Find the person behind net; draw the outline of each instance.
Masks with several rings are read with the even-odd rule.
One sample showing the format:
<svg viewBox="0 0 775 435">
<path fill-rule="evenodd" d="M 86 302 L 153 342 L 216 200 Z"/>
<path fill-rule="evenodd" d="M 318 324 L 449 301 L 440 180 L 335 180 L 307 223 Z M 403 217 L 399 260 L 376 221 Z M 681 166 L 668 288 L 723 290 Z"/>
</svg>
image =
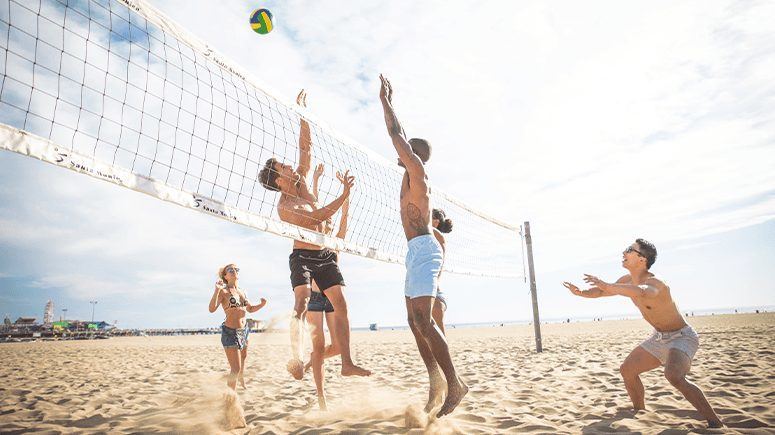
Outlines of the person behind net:
<svg viewBox="0 0 775 435">
<path fill-rule="evenodd" d="M 444 257 L 446 257 L 446 242 L 442 233 L 451 233 L 453 226 L 452 220 L 447 218 L 445 212 L 441 209 L 434 208 L 432 211 L 432 223 L 434 236 L 441 246 Z M 447 309 L 447 303 L 439 284 L 435 301 L 432 310 L 432 318 L 438 326 L 441 332 L 445 334 L 444 315 Z M 441 268 L 439 271 L 439 281 L 442 272 Z"/>
<path fill-rule="evenodd" d="M 428 372 L 430 381 L 429 397 L 424 412 L 430 412 L 441 400 L 446 391 L 446 396 L 436 416 L 441 417 L 450 413 L 457 407 L 468 391 L 468 387 L 457 375 L 445 337 L 432 320 L 432 310 L 438 286 L 438 277 L 443 261 L 443 252 L 431 229 L 431 211 L 429 203 L 430 190 L 424 165 L 431 156 L 431 146 L 426 140 L 415 138 L 407 140 L 405 133 L 397 118 L 392 105 L 392 88 L 389 81 L 381 75 L 380 97 L 387 129 L 398 155 L 398 164 L 405 169 L 400 190 L 400 213 L 402 224 L 409 245 L 406 260 L 405 299 L 409 326 L 415 338 L 419 352 Z"/>
<path fill-rule="evenodd" d="M 257 306 L 249 303 L 245 293 L 238 285 L 239 275 L 239 268 L 234 264 L 229 264 L 219 269 L 218 274 L 219 279 L 216 283 L 214 293 L 209 304 L 209 312 L 214 313 L 220 304 L 223 308 L 226 318 L 221 326 L 221 340 L 230 368 L 230 374 L 226 383 L 232 390 L 236 390 L 236 382 L 238 378 L 242 387 L 245 388 L 244 371 L 248 348 L 249 329 L 246 325 L 246 314 L 256 312 L 266 305 L 266 299 L 262 298 Z"/>
<path fill-rule="evenodd" d="M 346 376 L 369 376 L 371 372 L 354 364 L 350 352 L 350 332 L 347 305 L 344 294 L 345 282 L 337 264 L 335 252 L 323 246 L 295 240 L 289 262 L 294 299 L 294 306 L 290 326 L 292 356 L 286 368 L 296 380 L 303 379 L 304 365 L 301 359 L 303 336 L 303 321 L 308 299 L 311 294 L 311 284 L 313 279 L 335 307 L 334 321 L 336 334 L 331 338 L 341 352 L 342 362 L 341 375 Z M 327 205 L 319 207 L 316 198 L 307 185 L 307 176 L 311 166 L 312 145 L 309 125 L 305 118 L 300 118 L 299 163 L 297 169 L 274 158 L 268 159 L 259 174 L 260 183 L 267 189 L 282 193 L 277 206 L 280 219 L 288 223 L 315 231 L 322 232 L 325 221 L 333 216 L 341 207 L 349 196 L 355 180 L 348 172 L 336 175 L 343 186 L 343 192 Z M 306 108 L 306 93 L 302 89 L 297 98 L 297 104 Z"/>
<path fill-rule="evenodd" d="M 312 351 L 308 362 L 304 368 L 305 372 L 312 367 L 317 394 L 319 407 L 322 410 L 327 410 L 327 406 L 324 387 L 323 361 L 326 359 L 340 354 L 339 348 L 333 340 L 331 344 L 326 347 L 324 325 L 324 317 L 333 338 L 335 336 L 336 324 L 334 316 L 335 308 L 327 296 L 321 291 L 315 280 L 313 279 L 310 298 L 307 305 L 306 318 L 307 322 L 311 327 L 310 331 L 312 346 Z M 346 235 L 349 210 L 349 197 L 342 206 L 339 226 L 336 237 L 343 240 Z M 325 170 L 323 164 L 319 164 L 316 168 L 313 175 L 313 194 L 318 199 L 318 189 L 319 179 Z M 334 227 L 329 217 L 324 223 L 323 232 L 329 235 L 333 232 Z M 335 261 L 338 262 L 340 252 L 336 251 Z"/>
<path fill-rule="evenodd" d="M 629 273 L 621 277 L 614 283 L 608 283 L 593 275 L 585 274 L 584 281 L 593 286 L 586 290 L 581 290 L 569 281 L 562 284 L 575 295 L 588 298 L 595 298 L 619 295 L 630 298 L 642 314 L 644 319 L 655 329 L 651 336 L 632 351 L 619 369 L 635 412 L 645 409 L 645 389 L 638 375 L 664 365 L 664 376 L 700 413 L 708 421 L 709 427 L 722 427 L 722 423 L 702 392 L 697 386 L 686 379 L 691 367 L 692 360 L 699 346 L 699 337 L 692 327 L 686 323 L 672 298 L 670 287 L 649 271 L 657 256 L 656 248 L 652 243 L 640 238 L 623 251 L 622 265 Z"/>
</svg>

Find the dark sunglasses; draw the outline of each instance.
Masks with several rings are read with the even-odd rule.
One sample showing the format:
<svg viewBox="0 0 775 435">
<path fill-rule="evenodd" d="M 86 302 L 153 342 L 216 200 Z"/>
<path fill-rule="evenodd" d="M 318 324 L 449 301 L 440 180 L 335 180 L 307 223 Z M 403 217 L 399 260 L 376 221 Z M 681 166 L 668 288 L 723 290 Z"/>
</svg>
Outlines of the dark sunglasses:
<svg viewBox="0 0 775 435">
<path fill-rule="evenodd" d="M 628 246 L 624 251 L 625 254 L 633 252 L 635 252 L 642 257 L 646 258 L 645 257 L 645 255 L 636 249 L 631 246 Z"/>
<path fill-rule="evenodd" d="M 228 274 L 228 272 L 234 273 L 238 273 L 240 270 L 241 269 L 237 268 L 230 267 L 225 270 Z"/>
</svg>

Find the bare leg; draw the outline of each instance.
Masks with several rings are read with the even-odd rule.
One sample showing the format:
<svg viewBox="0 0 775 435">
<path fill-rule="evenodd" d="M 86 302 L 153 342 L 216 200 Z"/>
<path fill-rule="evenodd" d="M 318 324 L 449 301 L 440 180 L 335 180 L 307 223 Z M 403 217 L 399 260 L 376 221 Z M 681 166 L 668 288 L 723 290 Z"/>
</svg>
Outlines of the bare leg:
<svg viewBox="0 0 775 435">
<path fill-rule="evenodd" d="M 444 304 L 438 299 L 436 299 L 433 304 L 432 313 L 432 317 L 435 323 L 445 336 L 444 317 Z"/>
<path fill-rule="evenodd" d="M 620 372 L 623 379 L 629 396 L 632 402 L 634 410 L 636 411 L 645 409 L 645 390 L 639 376 L 640 374 L 654 369 L 661 366 L 661 362 L 654 356 L 638 345 L 627 357 L 620 367 Z"/>
<path fill-rule="evenodd" d="M 408 323 L 413 334 L 420 354 L 428 372 L 430 384 L 428 400 L 424 408 L 424 412 L 428 413 L 443 400 L 443 396 L 447 389 L 443 374 L 440 370 L 438 365 L 427 342 L 420 332 L 414 320 L 410 304 L 410 299 L 406 297 Z"/>
<path fill-rule="evenodd" d="M 240 351 L 241 361 L 239 376 L 239 381 L 241 385 L 242 388 L 246 388 L 245 380 L 244 379 L 244 375 L 245 363 L 248 351 L 247 346 Z"/>
<path fill-rule="evenodd" d="M 328 326 L 331 338 L 332 344 L 326 345 L 323 355 L 324 360 L 341 354 L 338 345 L 334 341 L 334 337 L 336 336 L 335 329 L 335 320 L 334 313 L 325 313 L 325 321 Z M 312 365 L 311 356 L 310 360 L 305 364 L 304 371 L 308 371 Z"/>
<path fill-rule="evenodd" d="M 230 368 L 230 373 L 227 380 L 227 386 L 233 390 L 236 390 L 237 377 L 241 370 L 241 359 L 239 351 L 237 348 L 224 348 Z"/>
<path fill-rule="evenodd" d="M 332 330 L 332 341 L 341 353 L 342 363 L 341 375 L 345 376 L 371 376 L 371 371 L 362 368 L 354 364 L 351 357 L 350 348 L 350 328 L 346 301 L 343 294 L 343 286 L 336 285 L 325 290 L 325 295 L 327 296 L 334 308 L 334 327 Z"/>
<path fill-rule="evenodd" d="M 321 410 L 327 410 L 326 400 L 324 390 L 323 361 L 323 354 L 325 347 L 325 333 L 323 327 L 323 312 L 307 312 L 306 316 L 308 322 L 311 326 L 312 352 L 310 361 L 312 365 L 313 375 L 316 387 L 319 406 Z"/>
<path fill-rule="evenodd" d="M 723 424 L 709 403 L 701 390 L 694 384 L 686 380 L 685 376 L 689 372 L 691 365 L 691 360 L 685 353 L 677 349 L 670 349 L 667 363 L 665 367 L 664 375 L 669 382 L 682 393 L 685 398 L 696 408 L 708 422 L 709 426 L 715 428 L 724 426 Z"/>
<path fill-rule="evenodd" d="M 457 407 L 462 399 L 468 393 L 468 387 L 457 375 L 450 355 L 448 346 L 444 336 L 441 332 L 433 323 L 431 315 L 434 298 L 430 296 L 424 296 L 407 300 L 407 308 L 412 314 L 413 323 L 430 348 L 432 355 L 444 375 L 447 382 L 447 396 L 436 417 L 441 417 L 450 413 Z"/>
<path fill-rule="evenodd" d="M 303 322 L 307 299 L 310 295 L 310 287 L 307 285 L 301 285 L 294 288 L 294 310 L 290 322 L 290 328 L 292 357 L 287 365 L 287 369 L 295 379 L 300 380 L 303 378 L 304 367 L 301 358 L 301 354 L 303 339 Z"/>
</svg>

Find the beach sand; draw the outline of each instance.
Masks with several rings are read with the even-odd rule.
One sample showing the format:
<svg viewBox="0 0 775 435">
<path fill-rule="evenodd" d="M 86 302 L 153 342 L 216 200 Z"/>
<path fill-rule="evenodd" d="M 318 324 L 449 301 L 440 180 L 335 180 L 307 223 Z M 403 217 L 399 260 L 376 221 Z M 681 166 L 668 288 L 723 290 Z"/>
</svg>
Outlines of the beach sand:
<svg viewBox="0 0 775 435">
<path fill-rule="evenodd" d="M 649 334 L 649 326 L 641 320 L 629 320 L 543 325 L 544 353 L 535 354 L 532 325 L 448 330 L 451 349 L 460 375 L 472 389 L 454 414 L 413 429 L 407 426 L 425 402 L 428 379 L 409 330 L 352 333 L 354 360 L 377 373 L 368 379 L 340 377 L 338 357 L 326 363 L 329 412 L 318 412 L 311 372 L 301 381 L 293 381 L 284 368 L 288 357 L 287 333 L 251 334 L 246 374 L 247 389 L 237 392 L 248 426 L 233 433 L 373 432 L 378 433 L 602 433 L 613 432 L 672 433 L 775 433 L 775 313 L 692 317 L 688 319 L 702 337 L 690 378 L 702 388 L 728 428 L 708 431 L 705 422 L 656 369 L 644 376 L 647 411 L 634 415 L 625 409 L 630 403 L 617 369 L 627 354 Z M 225 409 L 227 363 L 217 335 L 205 336 L 112 338 L 108 340 L 0 344 L 0 433 L 35 431 L 60 432 L 229 432 L 228 412 L 238 413 L 240 409 Z"/>
</svg>

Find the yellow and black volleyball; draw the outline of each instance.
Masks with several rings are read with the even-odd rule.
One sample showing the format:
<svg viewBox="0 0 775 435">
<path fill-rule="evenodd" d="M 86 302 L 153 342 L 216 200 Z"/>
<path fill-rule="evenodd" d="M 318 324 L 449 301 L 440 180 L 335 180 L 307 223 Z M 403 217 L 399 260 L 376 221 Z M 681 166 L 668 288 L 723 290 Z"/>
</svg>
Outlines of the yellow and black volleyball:
<svg viewBox="0 0 775 435">
<path fill-rule="evenodd" d="M 250 19 L 250 23 L 252 28 L 256 33 L 263 34 L 268 34 L 273 28 L 272 15 L 270 11 L 266 9 L 257 9 L 251 14 Z"/>
</svg>

